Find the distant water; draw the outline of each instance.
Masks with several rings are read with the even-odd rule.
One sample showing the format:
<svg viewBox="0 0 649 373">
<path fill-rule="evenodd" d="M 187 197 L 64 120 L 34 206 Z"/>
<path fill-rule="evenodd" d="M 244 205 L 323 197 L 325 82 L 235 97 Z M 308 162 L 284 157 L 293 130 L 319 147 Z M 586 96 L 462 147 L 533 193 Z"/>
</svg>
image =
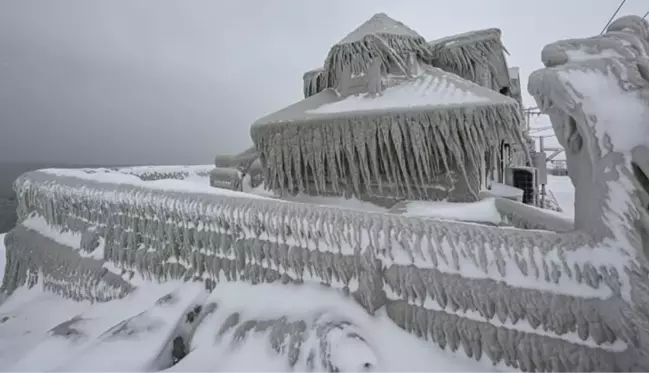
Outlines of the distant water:
<svg viewBox="0 0 649 373">
<path fill-rule="evenodd" d="M 43 164 L 31 163 L 0 163 L 0 234 L 7 232 L 15 226 L 16 222 L 16 214 L 17 202 L 13 188 L 13 182 L 22 174 L 29 171 L 46 168 L 71 168 L 94 167 L 116 167 L 118 166 L 86 165 Z"/>
<path fill-rule="evenodd" d="M 31 170 L 48 167 L 46 165 L 30 164 L 4 163 L 0 163 L 0 233 L 4 233 L 12 229 L 16 222 L 16 210 L 17 204 L 14 192 L 12 188 L 13 181 L 23 173 Z"/>
</svg>

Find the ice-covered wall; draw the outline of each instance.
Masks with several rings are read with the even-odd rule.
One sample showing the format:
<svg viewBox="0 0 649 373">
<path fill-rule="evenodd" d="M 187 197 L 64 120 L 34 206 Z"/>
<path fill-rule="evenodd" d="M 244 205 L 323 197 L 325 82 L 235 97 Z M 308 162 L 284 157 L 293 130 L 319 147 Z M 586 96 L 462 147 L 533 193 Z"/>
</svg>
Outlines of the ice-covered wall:
<svg viewBox="0 0 649 373">
<path fill-rule="evenodd" d="M 8 258 L 3 288 L 7 291 L 35 283 L 38 276 L 47 288 L 70 298 L 105 301 L 125 296 L 133 287 L 133 276 L 150 281 L 164 281 L 175 278 L 203 282 L 210 288 L 223 281 L 300 283 L 319 282 L 349 294 L 371 313 L 382 307 L 396 324 L 446 350 L 478 359 L 486 359 L 529 371 L 611 371 L 649 368 L 636 327 L 637 313 L 630 299 L 625 257 L 615 249 L 602 249 L 584 234 L 508 229 L 465 223 L 412 218 L 279 201 L 213 188 L 190 191 L 99 173 L 79 171 L 45 170 L 26 173 L 15 182 L 21 223 L 6 238 Z"/>
</svg>

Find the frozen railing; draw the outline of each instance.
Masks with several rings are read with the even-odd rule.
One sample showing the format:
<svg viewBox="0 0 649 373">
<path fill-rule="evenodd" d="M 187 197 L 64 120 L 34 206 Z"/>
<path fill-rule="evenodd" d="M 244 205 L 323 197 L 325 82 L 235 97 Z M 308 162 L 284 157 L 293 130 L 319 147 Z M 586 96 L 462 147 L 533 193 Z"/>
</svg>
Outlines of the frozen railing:
<svg viewBox="0 0 649 373">
<path fill-rule="evenodd" d="M 130 279 L 134 276 L 157 282 L 177 278 L 204 282 L 209 289 L 224 281 L 302 283 L 321 283 L 349 294 L 371 314 L 382 306 L 397 325 L 448 350 L 530 371 L 634 370 L 648 367 L 639 352 L 644 347 L 635 323 L 637 310 L 631 303 L 628 293 L 633 286 L 627 272 L 623 253 L 613 248 L 601 248 L 585 234 L 511 229 L 448 221 L 412 218 L 280 201 L 206 186 L 189 190 L 177 185 L 148 182 L 107 172 L 91 173 L 79 170 L 40 170 L 22 175 L 15 183 L 20 224 L 7 235 L 7 268 L 2 288 L 9 292 L 40 279 L 49 289 L 70 298 L 106 301 L 124 296 L 134 289 Z M 67 233 L 67 239 L 56 238 Z"/>
<path fill-rule="evenodd" d="M 144 166 L 126 167 L 114 169 L 116 171 L 123 173 L 134 175 L 143 180 L 177 179 L 182 180 L 192 178 L 203 178 L 208 179 L 210 171 L 215 167 L 211 165 L 175 165 L 171 166 Z"/>
</svg>

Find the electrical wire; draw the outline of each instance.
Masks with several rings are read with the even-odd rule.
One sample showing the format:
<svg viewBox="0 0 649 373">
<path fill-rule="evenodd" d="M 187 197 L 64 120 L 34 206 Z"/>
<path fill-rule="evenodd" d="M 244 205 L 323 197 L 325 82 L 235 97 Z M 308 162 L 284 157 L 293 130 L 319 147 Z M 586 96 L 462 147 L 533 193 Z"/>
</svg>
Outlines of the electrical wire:
<svg viewBox="0 0 649 373">
<path fill-rule="evenodd" d="M 626 0 L 622 0 L 620 4 L 616 10 L 610 18 L 600 33 L 601 34 L 603 34 L 606 30 L 607 28 L 613 20 L 618 13 L 622 7 L 626 2 Z"/>
<path fill-rule="evenodd" d="M 649 12 L 648 10 L 642 18 L 644 19 L 648 18 L 646 17 L 649 16 Z"/>
</svg>

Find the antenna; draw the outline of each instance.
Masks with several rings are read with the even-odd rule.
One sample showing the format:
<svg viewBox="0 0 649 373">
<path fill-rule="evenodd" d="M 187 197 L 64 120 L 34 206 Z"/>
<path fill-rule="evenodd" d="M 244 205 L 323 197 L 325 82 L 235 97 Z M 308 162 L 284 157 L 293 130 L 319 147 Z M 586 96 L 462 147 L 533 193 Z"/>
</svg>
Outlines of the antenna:
<svg viewBox="0 0 649 373">
<path fill-rule="evenodd" d="M 610 24 L 618 13 L 624 4 L 625 4 L 626 0 L 622 0 L 620 4 L 616 10 L 610 18 L 600 33 L 601 34 L 603 34 L 606 30 L 606 29 Z"/>
</svg>

